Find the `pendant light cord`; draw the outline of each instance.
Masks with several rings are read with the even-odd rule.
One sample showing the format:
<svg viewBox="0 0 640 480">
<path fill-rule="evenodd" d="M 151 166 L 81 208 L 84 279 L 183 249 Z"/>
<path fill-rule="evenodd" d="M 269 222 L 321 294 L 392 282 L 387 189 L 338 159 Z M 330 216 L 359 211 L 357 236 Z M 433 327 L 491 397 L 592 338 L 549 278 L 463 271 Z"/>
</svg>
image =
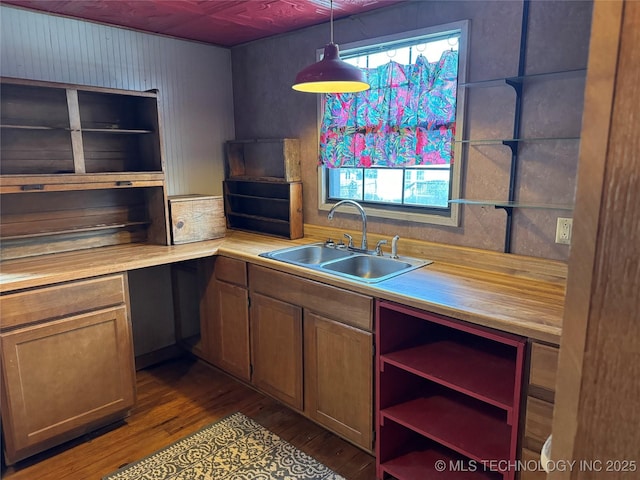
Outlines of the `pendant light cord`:
<svg viewBox="0 0 640 480">
<path fill-rule="evenodd" d="M 333 23 L 333 0 L 331 0 L 330 3 L 330 38 L 332 45 L 334 42 Z"/>
</svg>

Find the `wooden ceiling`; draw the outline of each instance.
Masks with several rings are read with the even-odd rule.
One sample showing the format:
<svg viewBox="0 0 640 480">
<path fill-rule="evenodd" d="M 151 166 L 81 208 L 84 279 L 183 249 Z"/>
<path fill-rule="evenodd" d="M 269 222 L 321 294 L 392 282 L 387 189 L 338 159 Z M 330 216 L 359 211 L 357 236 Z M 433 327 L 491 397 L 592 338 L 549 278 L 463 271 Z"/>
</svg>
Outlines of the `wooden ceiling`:
<svg viewBox="0 0 640 480">
<path fill-rule="evenodd" d="M 50 13 L 124 27 L 222 46 L 229 47 L 310 26 L 328 22 L 330 17 L 330 0 L 0 0 L 4 3 Z M 334 20 L 398 3 L 400 0 L 333 0 Z"/>
</svg>

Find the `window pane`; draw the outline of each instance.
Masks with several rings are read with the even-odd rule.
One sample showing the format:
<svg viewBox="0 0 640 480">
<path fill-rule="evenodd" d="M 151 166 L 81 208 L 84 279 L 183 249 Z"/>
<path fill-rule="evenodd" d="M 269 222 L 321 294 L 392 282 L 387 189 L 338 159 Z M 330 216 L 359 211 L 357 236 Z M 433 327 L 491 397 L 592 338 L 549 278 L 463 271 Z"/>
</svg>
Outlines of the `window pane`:
<svg viewBox="0 0 640 480">
<path fill-rule="evenodd" d="M 434 162 L 429 165 L 417 166 L 409 162 L 397 165 L 387 162 L 377 162 L 377 158 L 365 168 L 325 168 L 328 173 L 322 177 L 327 184 L 327 200 L 351 199 L 367 203 L 383 211 L 386 203 L 391 211 L 403 210 L 411 213 L 442 214 L 443 209 L 449 210 L 449 195 L 454 181 L 458 184 L 459 178 L 451 179 L 453 169 L 451 165 Z M 391 61 L 403 65 L 415 64 L 416 60 L 420 55 L 424 55 L 430 63 L 437 63 L 446 52 L 447 59 L 454 58 L 447 52 L 460 50 L 459 38 L 464 33 L 460 30 L 456 32 L 440 32 L 430 31 L 424 35 L 403 39 L 399 37 L 365 47 L 356 44 L 350 52 L 349 46 L 343 46 L 341 58 L 354 66 L 371 69 Z M 383 151 L 380 158 L 385 157 Z M 335 165 L 329 161 L 327 165 Z"/>
<path fill-rule="evenodd" d="M 338 169 L 328 169 L 329 185 L 329 198 L 336 199 L 345 199 L 362 200 L 363 182 L 363 169 L 359 168 L 342 168 Z"/>
<path fill-rule="evenodd" d="M 450 176 L 450 169 L 407 169 L 405 172 L 405 204 L 410 205 L 448 207 Z"/>
<path fill-rule="evenodd" d="M 364 200 L 369 201 L 402 204 L 402 198 L 403 169 L 398 169 L 385 168 L 381 169 L 365 169 L 365 177 Z"/>
</svg>

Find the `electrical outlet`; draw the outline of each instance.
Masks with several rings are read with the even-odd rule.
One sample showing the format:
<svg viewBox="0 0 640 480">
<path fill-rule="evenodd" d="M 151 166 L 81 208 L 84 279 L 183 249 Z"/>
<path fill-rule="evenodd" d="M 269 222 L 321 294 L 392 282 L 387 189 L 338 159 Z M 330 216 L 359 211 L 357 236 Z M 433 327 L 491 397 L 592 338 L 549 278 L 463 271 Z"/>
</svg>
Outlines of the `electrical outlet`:
<svg viewBox="0 0 640 480">
<path fill-rule="evenodd" d="M 558 217 L 557 220 L 556 235 L 555 242 L 561 244 L 565 244 L 569 245 L 571 243 L 572 229 L 572 218 L 566 218 Z"/>
</svg>

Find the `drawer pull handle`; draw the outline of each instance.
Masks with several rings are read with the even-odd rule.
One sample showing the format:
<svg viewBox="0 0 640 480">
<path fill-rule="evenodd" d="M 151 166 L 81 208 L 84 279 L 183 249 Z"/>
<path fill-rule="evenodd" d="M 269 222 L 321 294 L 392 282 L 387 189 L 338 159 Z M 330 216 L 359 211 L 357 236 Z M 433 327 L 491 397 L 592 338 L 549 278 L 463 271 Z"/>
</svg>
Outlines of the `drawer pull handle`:
<svg viewBox="0 0 640 480">
<path fill-rule="evenodd" d="M 130 181 L 117 181 L 116 184 L 116 186 L 131 186 L 134 184 Z"/>
<path fill-rule="evenodd" d="M 33 184 L 29 185 L 22 185 L 21 188 L 22 192 L 23 191 L 44 190 L 44 185 L 42 184 Z"/>
</svg>

